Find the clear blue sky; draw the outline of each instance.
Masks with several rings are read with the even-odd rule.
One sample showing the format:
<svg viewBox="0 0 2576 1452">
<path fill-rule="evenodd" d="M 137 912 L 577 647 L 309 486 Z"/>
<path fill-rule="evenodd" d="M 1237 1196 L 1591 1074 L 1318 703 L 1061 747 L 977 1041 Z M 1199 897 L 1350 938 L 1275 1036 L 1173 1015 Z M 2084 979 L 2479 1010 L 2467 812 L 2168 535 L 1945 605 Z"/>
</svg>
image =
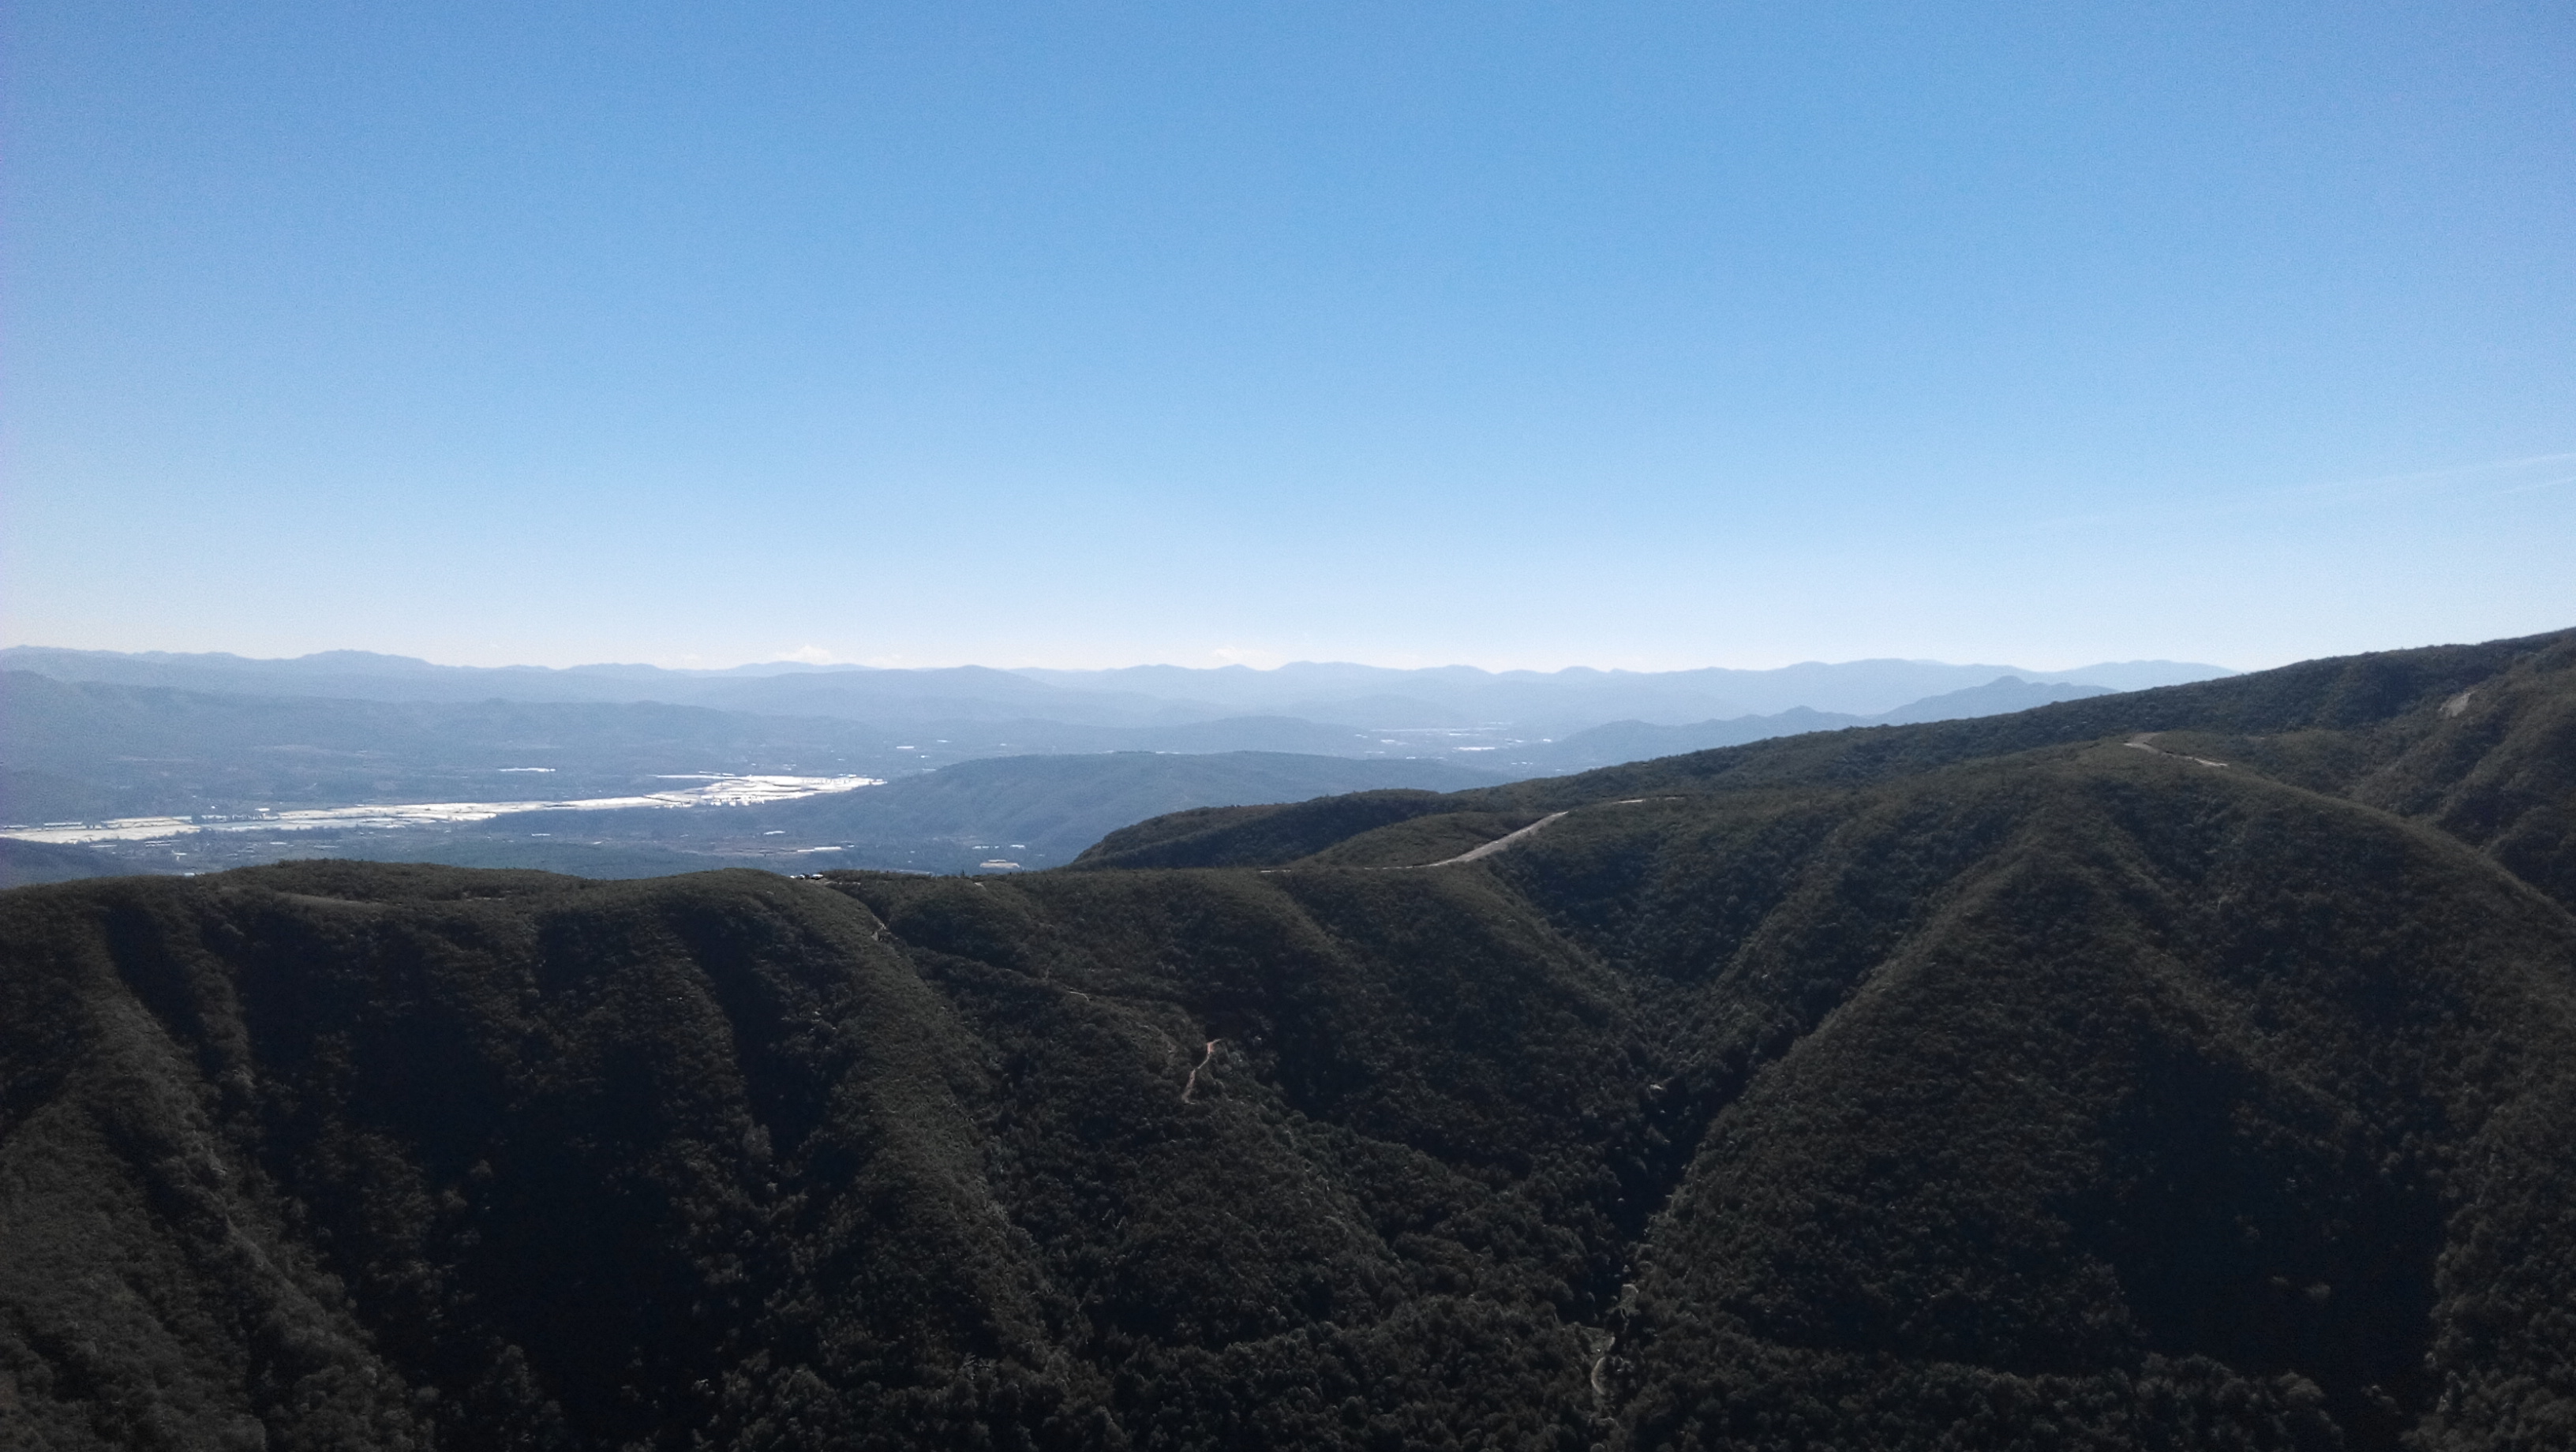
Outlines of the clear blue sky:
<svg viewBox="0 0 2576 1452">
<path fill-rule="evenodd" d="M 359 646 L 464 662 L 725 664 L 798 652 L 879 663 L 1104 664 L 1302 659 L 1659 668 L 1895 655 L 2056 665 L 2150 655 L 2238 664 L 2576 625 L 2576 20 L 2564 3 L 2015 5 L 1439 4 L 143 4 L 17 0 L 6 23 L 3 637 L 11 643 L 276 654 Z"/>
</svg>

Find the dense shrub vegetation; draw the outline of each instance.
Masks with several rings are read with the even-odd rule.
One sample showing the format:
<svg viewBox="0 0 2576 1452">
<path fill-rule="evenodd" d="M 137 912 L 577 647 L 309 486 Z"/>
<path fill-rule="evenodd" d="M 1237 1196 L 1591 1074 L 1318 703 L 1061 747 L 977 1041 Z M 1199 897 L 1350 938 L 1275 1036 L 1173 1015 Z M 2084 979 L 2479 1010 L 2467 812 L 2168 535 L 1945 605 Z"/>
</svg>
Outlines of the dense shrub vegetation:
<svg viewBox="0 0 2576 1452">
<path fill-rule="evenodd" d="M 2353 660 L 1980 721 L 1826 734 L 1449 797 L 1407 792 L 1187 814 L 1115 834 L 1074 870 L 999 879 L 726 872 L 641 883 L 344 862 L 23 888 L 0 902 L 0 1445 L 75 1448 L 2282 1448 L 2552 1449 L 2576 1444 L 2575 652 L 2564 638 Z M 1473 865 L 1416 868 L 1561 811 L 1541 829 Z"/>
</svg>

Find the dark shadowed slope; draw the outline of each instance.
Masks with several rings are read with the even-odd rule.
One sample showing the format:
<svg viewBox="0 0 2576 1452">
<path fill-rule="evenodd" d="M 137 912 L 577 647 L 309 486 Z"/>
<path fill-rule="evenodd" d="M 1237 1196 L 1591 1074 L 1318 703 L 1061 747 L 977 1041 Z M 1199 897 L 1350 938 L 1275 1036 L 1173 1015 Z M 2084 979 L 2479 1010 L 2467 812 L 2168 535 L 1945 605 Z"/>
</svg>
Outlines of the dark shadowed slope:
<svg viewBox="0 0 2576 1452">
<path fill-rule="evenodd" d="M 639 883 L 330 864 L 22 889 L 0 899 L 0 1440 L 51 1446 L 1431 1447 L 2548 1449 L 2576 1427 L 2576 917 L 2442 814 L 2491 789 L 2517 825 L 2551 809 L 2553 643 L 2399 664 L 2397 689 L 2353 694 L 2382 668 L 2334 662 L 2299 687 L 2087 735 L 2043 712 L 1979 725 L 1994 751 L 1944 726 L 1830 736 L 1507 789 L 1204 812 L 1120 834 L 1093 860 L 1232 855 L 1263 867 L 1067 871 L 1004 879 L 731 873 Z M 2135 730 L 2259 737 L 2317 774 L 2297 783 L 2201 749 L 2131 747 Z M 1544 816 L 1548 825 L 1471 864 L 1429 862 Z"/>
<path fill-rule="evenodd" d="M 2228 1445 L 2194 1430 L 2214 1404 L 2257 1407 L 2323 1446 L 2329 1420 L 2353 1446 L 2392 1447 L 2403 1429 L 2456 1426 L 2466 1446 L 2521 1445 L 2506 1429 L 2576 1425 L 2576 1328 L 2526 1292 L 2576 1293 L 2576 1162 L 2528 1137 L 2538 1121 L 2576 1132 L 2575 1066 L 2559 1048 L 2576 1024 L 2576 937 L 2566 913 L 2455 842 L 2371 810 L 2107 744 L 1858 791 L 1843 801 L 1745 797 L 1725 811 L 1678 803 L 1578 811 L 1493 866 L 1575 936 L 1640 977 L 1666 981 L 1676 1023 L 1662 1093 L 1715 1109 L 1705 1146 L 1647 1244 L 1616 1367 L 1645 1444 L 1789 1445 L 1763 1430 L 1820 1416 L 1847 1436 L 1882 1421 L 1916 1430 L 1888 1445 L 1944 1445 L 1934 1429 L 1988 1428 L 1960 1445 Z M 2516 1263 L 2501 1281 L 2457 1269 L 2496 1254 Z"/>
<path fill-rule="evenodd" d="M 1478 879 L 1403 889 L 1402 911 L 1335 894 L 1319 906 L 1252 882 L 1095 878 L 1069 898 L 948 878 L 833 887 L 748 874 L 619 886 L 504 874 L 347 866 L 29 890 L 0 901 L 11 959 L 0 1031 L 11 1087 L 0 1171 L 0 1361 L 12 1376 L 7 1435 L 53 1446 L 171 1445 L 390 1446 L 437 1431 L 447 1444 L 893 1446 L 1008 1445 L 1328 1445 L 1343 1431 L 1425 1439 L 1444 1426 L 1485 1427 L 1514 1445 L 1582 1444 L 1586 1341 L 1561 1319 L 1597 1307 L 1618 1266 L 1597 1137 L 1642 1134 L 1616 1001 L 1591 968 Z M 1419 1014 L 1464 992 L 1488 1007 L 1468 1024 L 1423 1034 Z"/>
</svg>

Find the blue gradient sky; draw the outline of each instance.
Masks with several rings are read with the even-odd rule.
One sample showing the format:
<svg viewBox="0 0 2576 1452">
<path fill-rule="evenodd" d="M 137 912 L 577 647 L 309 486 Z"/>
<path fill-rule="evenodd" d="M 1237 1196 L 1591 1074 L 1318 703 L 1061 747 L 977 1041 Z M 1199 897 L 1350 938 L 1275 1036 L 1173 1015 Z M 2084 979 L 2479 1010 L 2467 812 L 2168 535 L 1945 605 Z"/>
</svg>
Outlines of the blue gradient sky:
<svg viewBox="0 0 2576 1452">
<path fill-rule="evenodd" d="M 462 662 L 727 664 L 794 653 L 884 664 L 1361 661 L 1655 668 L 1894 655 L 2055 665 L 2153 655 L 2236 665 L 2576 625 L 2576 17 L 2565 5 L 1184 5 L 136 4 L 19 0 L 7 20 L 5 486 L 0 632 L 9 643 L 279 654 L 357 646 Z"/>
</svg>

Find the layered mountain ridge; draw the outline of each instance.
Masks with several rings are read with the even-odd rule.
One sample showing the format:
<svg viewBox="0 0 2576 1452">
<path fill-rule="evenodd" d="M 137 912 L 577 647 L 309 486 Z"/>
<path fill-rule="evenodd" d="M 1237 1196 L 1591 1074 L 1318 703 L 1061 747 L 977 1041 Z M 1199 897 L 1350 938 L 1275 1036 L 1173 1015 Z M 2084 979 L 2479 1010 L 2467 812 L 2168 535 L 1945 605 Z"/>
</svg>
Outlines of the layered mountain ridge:
<svg viewBox="0 0 2576 1452">
<path fill-rule="evenodd" d="M 42 1446 L 2554 1448 L 2576 1430 L 2576 685 L 2576 634 L 2352 658 L 1968 721 L 1837 731 L 1460 793 L 1392 792 L 1182 814 L 1113 833 L 1070 869 L 1005 879 L 719 873 L 635 883 L 338 862 L 25 888 L 0 900 L 0 1436 Z"/>
<path fill-rule="evenodd" d="M 1285 716 L 1380 727 L 1431 727 L 1510 719 L 1544 730 L 1632 717 L 1669 724 L 1794 709 L 1875 715 L 1936 694 L 1982 686 L 2002 676 L 2128 690 L 2233 674 L 2222 667 L 2165 661 L 2106 662 L 2058 673 L 2020 667 L 1889 659 L 1795 665 L 1771 669 L 1488 671 L 1463 666 L 1409 669 L 1301 661 L 1272 669 L 1141 666 L 1107 670 L 1000 670 L 980 666 L 892 669 L 774 663 L 725 671 L 667 670 L 648 666 L 460 667 L 367 652 L 337 651 L 284 660 L 160 652 L 127 653 L 17 646 L 0 649 L 0 667 L 70 681 L 258 696 L 333 698 L 387 702 L 664 703 L 770 714 L 889 722 L 1003 722 L 1038 719 L 1094 727 L 1162 727 L 1241 716 Z"/>
</svg>

